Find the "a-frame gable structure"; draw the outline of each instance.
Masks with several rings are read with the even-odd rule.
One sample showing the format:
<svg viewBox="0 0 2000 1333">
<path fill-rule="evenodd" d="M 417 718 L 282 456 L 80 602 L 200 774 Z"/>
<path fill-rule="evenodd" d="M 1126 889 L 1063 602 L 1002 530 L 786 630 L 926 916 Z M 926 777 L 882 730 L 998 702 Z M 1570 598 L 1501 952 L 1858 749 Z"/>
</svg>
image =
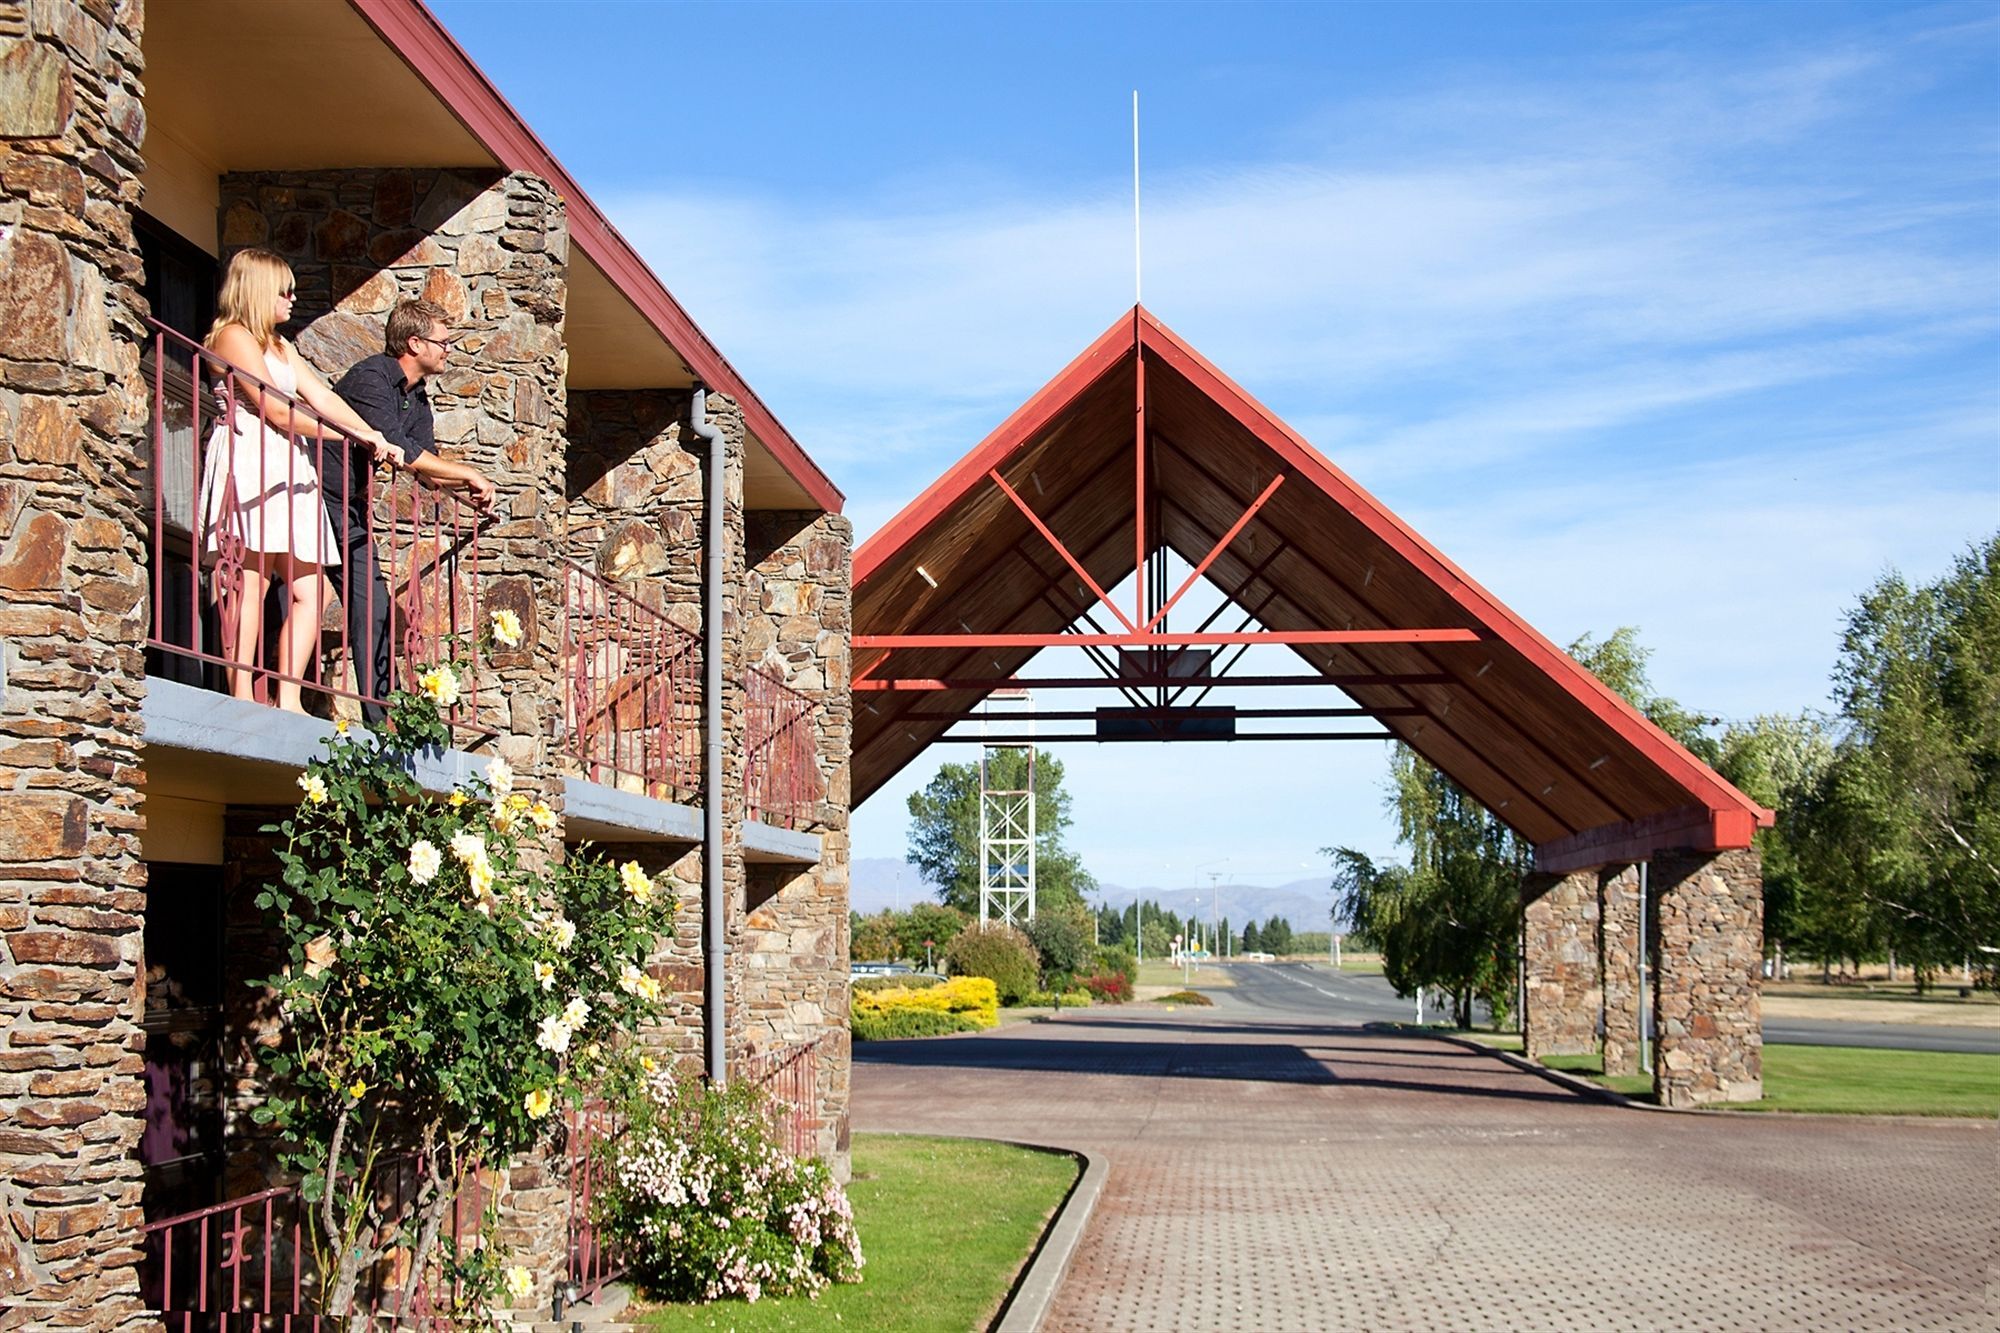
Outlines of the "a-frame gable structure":
<svg viewBox="0 0 2000 1333">
<path fill-rule="evenodd" d="M 1291 646 L 1314 677 L 1337 685 L 1388 732 L 1423 755 L 1536 846 L 1538 869 L 1551 873 L 1643 860 L 1664 848 L 1712 852 L 1746 847 L 1771 817 L 1547 640 L 1140 306 L 1119 321 L 855 554 L 855 801 L 865 799 L 1042 649 L 1058 642 L 1104 650 L 1214 646 L 1273 641 Z M 1162 636 L 1150 613 L 1172 599 L 1162 585 L 1150 602 L 1115 606 L 1105 594 L 1157 559 L 1164 546 L 1220 590 L 1251 630 L 1232 623 Z"/>
</svg>

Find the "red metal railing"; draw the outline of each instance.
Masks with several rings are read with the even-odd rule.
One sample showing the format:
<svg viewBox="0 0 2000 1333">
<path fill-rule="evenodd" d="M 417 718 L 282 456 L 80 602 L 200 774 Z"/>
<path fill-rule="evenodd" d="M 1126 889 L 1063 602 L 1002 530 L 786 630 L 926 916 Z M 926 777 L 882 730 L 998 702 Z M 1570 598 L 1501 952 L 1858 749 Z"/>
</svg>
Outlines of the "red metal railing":
<svg viewBox="0 0 2000 1333">
<path fill-rule="evenodd" d="M 818 769 L 817 743 L 812 722 L 813 702 L 764 668 L 753 668 L 747 676 L 745 744 L 745 768 L 747 819 L 796 829 L 808 821 L 822 792 Z"/>
<path fill-rule="evenodd" d="M 149 1311 L 163 1315 L 165 1328 L 191 1333 L 197 1328 L 261 1330 L 345 1329 L 349 1317 L 329 1315 L 318 1309 L 316 1256 L 303 1224 L 303 1202 L 298 1185 L 286 1185 L 148 1223 L 142 1229 L 141 1295 Z M 356 1293 L 356 1313 L 389 1319 L 396 1327 L 451 1328 L 451 1315 L 434 1308 L 432 1289 L 441 1270 L 441 1255 L 434 1255 L 424 1278 L 407 1298 L 400 1278 L 409 1271 L 407 1252 L 375 1266 Z M 477 1232 L 486 1194 L 476 1169 L 456 1192 L 438 1246 L 457 1248 L 466 1236 Z M 392 1190 L 399 1216 L 411 1172 L 397 1171 L 383 1189 Z"/>
<path fill-rule="evenodd" d="M 359 445 L 320 423 L 308 433 L 283 430 L 265 420 L 240 383 L 255 383 L 258 396 L 304 418 L 310 410 L 258 377 L 247 375 L 173 330 L 151 320 L 148 355 L 152 412 L 148 501 L 152 599 L 148 647 L 187 665 L 184 680 L 232 683 L 245 672 L 252 696 L 266 703 L 279 684 L 291 684 L 383 705 L 387 689 L 376 691 L 342 620 L 333 652 L 354 669 L 354 689 L 344 688 L 330 662 L 323 627 L 314 633 L 311 659 L 282 672 L 270 649 L 281 615 L 265 615 L 265 593 L 284 578 L 288 552 L 314 554 L 343 609 L 355 598 L 385 597 L 390 687 L 414 688 L 416 674 L 442 657 L 447 636 L 464 634 L 475 659 L 451 721 L 470 724 L 477 716 L 477 629 L 480 615 L 480 521 L 470 507 L 399 472 L 388 484 L 369 466 L 358 483 L 339 479 L 334 496 L 355 483 L 367 488 L 354 520 L 347 504 L 328 502 L 324 477 L 354 478 Z M 376 586 L 341 555 L 351 539 L 371 545 L 387 589 Z"/>
<path fill-rule="evenodd" d="M 565 692 L 564 750 L 580 764 L 585 776 L 664 799 L 691 799 L 699 787 L 702 705 L 699 638 L 670 622 L 663 614 L 586 569 L 565 562 L 563 641 Z"/>
<path fill-rule="evenodd" d="M 773 1130 L 782 1146 L 794 1157 L 818 1156 L 819 1105 L 818 1090 L 818 1050 L 835 1035 L 828 1033 L 809 1041 L 756 1053 L 744 1059 L 736 1078 L 764 1089 L 768 1097 Z"/>
<path fill-rule="evenodd" d="M 601 1103 L 589 1103 L 570 1112 L 568 1126 L 569 1225 L 568 1230 L 569 1280 L 577 1287 L 577 1300 L 594 1300 L 603 1286 L 621 1276 L 626 1268 L 622 1260 L 605 1248 L 595 1220 L 595 1201 L 604 1168 L 597 1151 L 600 1144 L 617 1137 L 624 1127 L 621 1115 Z"/>
</svg>

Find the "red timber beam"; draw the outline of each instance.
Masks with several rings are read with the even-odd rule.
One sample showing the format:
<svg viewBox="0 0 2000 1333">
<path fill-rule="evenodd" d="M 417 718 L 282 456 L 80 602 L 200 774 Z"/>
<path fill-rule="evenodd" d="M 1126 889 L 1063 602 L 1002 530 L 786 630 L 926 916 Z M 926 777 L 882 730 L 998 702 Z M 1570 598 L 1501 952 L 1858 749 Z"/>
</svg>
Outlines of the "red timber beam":
<svg viewBox="0 0 2000 1333">
<path fill-rule="evenodd" d="M 1659 852 L 1682 848 L 1700 851 L 1722 851 L 1750 846 L 1757 828 L 1771 826 L 1772 821 L 1742 809 L 1714 809 L 1698 804 L 1589 829 L 1538 845 L 1535 850 L 1535 871 L 1552 876 L 1580 870 L 1646 861 Z"/>
<path fill-rule="evenodd" d="M 1387 729 L 1363 732 L 1272 732 L 1246 733 L 1230 736 L 1178 735 L 1170 737 L 1155 735 L 1041 734 L 956 736 L 947 734 L 936 737 L 928 744 L 976 744 L 1043 747 L 1059 743 L 1114 744 L 1145 743 L 1168 743 L 1172 744 L 1283 741 L 1382 741 L 1399 739 Z"/>
<path fill-rule="evenodd" d="M 887 678 L 855 681 L 852 688 L 858 692 L 890 691 L 907 692 L 990 691 L 1003 688 L 1048 689 L 1103 689 L 1112 683 L 1101 677 L 1068 677 L 1042 678 L 1011 676 L 1005 677 L 935 678 Z M 1211 682 L 1217 685 L 1230 687 L 1315 686 L 1330 685 L 1341 689 L 1448 683 L 1450 678 L 1442 674 L 1387 675 L 1371 674 L 1347 675 L 1314 674 L 1226 677 Z M 1144 688 L 1186 686 L 1189 678 L 1164 675 L 1121 677 L 1118 683 Z"/>
<path fill-rule="evenodd" d="M 1393 629 L 1178 633 L 1166 632 L 1100 633 L 896 634 L 852 636 L 853 646 L 858 649 L 1035 648 L 1067 646 L 1136 647 L 1180 647 L 1261 644 L 1306 645 L 1474 643 L 1482 637 L 1479 631 L 1459 628 Z"/>
</svg>

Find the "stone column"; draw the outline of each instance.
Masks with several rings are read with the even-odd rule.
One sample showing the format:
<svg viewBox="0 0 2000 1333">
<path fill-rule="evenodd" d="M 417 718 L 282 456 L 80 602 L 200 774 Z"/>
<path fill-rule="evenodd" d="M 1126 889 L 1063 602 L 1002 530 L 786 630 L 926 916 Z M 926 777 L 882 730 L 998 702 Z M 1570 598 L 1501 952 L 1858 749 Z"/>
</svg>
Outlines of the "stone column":
<svg viewBox="0 0 2000 1333">
<path fill-rule="evenodd" d="M 761 511 L 749 514 L 744 645 L 750 663 L 763 666 L 812 699 L 819 799 L 812 815 L 812 830 L 821 838 L 822 854 L 817 866 L 752 885 L 754 908 L 747 919 L 744 971 L 752 1046 L 792 1046 L 827 1036 L 818 1053 L 819 1152 L 843 1170 L 848 1131 L 848 819 L 852 718 L 848 673 L 851 618 L 851 524 L 842 516 L 817 512 Z"/>
<path fill-rule="evenodd" d="M 1755 847 L 1717 853 L 1685 850 L 1657 853 L 1650 862 L 1649 889 L 1658 926 L 1658 1055 L 1655 1084 L 1661 1105 L 1680 1106 L 1761 1099 L 1761 1032 L 1762 882 L 1761 859 Z"/>
<path fill-rule="evenodd" d="M 1639 1072 L 1641 1037 L 1640 1022 L 1639 887 L 1637 866 L 1606 867 L 1599 876 L 1600 953 L 1603 994 L 1602 1066 L 1606 1075 L 1627 1075 Z"/>
<path fill-rule="evenodd" d="M 143 1326 L 138 1280 L 142 1177 L 137 1150 L 143 1124 L 141 955 L 145 906 L 140 755 L 147 608 L 142 494 L 146 395 L 139 367 L 142 304 L 130 211 L 137 200 L 144 123 L 139 4 L 37 4 L 0 0 L 0 785 L 8 794 L 0 803 L 0 1313 L 6 1327 L 114 1329 Z"/>
<path fill-rule="evenodd" d="M 1596 1031 L 1602 1000 L 1602 984 L 1598 969 L 1597 871 L 1593 869 L 1558 877 L 1533 874 L 1528 880 L 1524 917 L 1525 1012 L 1523 1016 L 1524 1048 L 1530 1059 L 1546 1055 L 1596 1052 Z"/>
<path fill-rule="evenodd" d="M 498 515 L 480 536 L 483 607 L 515 610 L 525 631 L 522 647 L 488 654 L 478 680 L 480 721 L 496 733 L 491 745 L 520 774 L 516 789 L 562 808 L 562 788 L 554 753 L 562 705 L 559 663 L 563 581 L 559 576 L 566 472 L 564 319 L 568 236 L 563 202 L 548 183 L 532 175 L 484 170 L 369 168 L 228 174 L 220 182 L 223 247 L 265 245 L 286 256 L 298 281 L 296 344 L 330 380 L 382 347 L 383 321 L 397 299 L 419 295 L 443 305 L 460 336 L 449 366 L 430 388 L 440 452 L 482 468 L 499 486 Z M 567 1196 L 561 1182 L 536 1155 L 519 1162 L 499 1187 L 502 1203 L 501 1237 L 542 1280 L 527 1306 L 546 1307 L 550 1285 L 562 1270 Z"/>
</svg>

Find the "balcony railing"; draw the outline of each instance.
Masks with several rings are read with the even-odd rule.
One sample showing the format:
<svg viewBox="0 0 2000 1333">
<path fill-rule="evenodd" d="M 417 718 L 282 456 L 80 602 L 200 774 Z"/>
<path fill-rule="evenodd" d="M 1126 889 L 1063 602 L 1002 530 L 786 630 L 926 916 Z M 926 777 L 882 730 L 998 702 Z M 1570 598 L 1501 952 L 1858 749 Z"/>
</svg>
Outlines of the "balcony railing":
<svg viewBox="0 0 2000 1333">
<path fill-rule="evenodd" d="M 663 614 L 586 569 L 565 562 L 563 657 L 565 680 L 564 749 L 590 779 L 662 799 L 690 800 L 699 788 L 702 708 L 699 639 L 668 620 Z"/>
<path fill-rule="evenodd" d="M 817 740 L 812 722 L 814 705 L 808 697 L 790 688 L 781 678 L 762 668 L 753 668 L 747 677 L 745 743 L 746 817 L 754 821 L 797 829 L 812 820 L 814 808 L 823 793 L 818 770 Z"/>
<path fill-rule="evenodd" d="M 476 630 L 480 613 L 480 520 L 468 505 L 401 472 L 386 483 L 373 467 L 359 469 L 365 500 L 351 520 L 348 505 L 328 502 L 321 480 L 335 472 L 354 478 L 359 445 L 323 425 L 292 433 L 266 422 L 239 384 L 248 379 L 266 400 L 309 416 L 304 405 L 159 323 L 150 321 L 151 462 L 146 481 L 152 604 L 147 644 L 160 658 L 153 671 L 185 682 L 226 689 L 234 671 L 248 671 L 252 696 L 267 703 L 280 682 L 379 706 L 392 688 L 413 688 L 417 673 L 447 654 L 446 640 L 460 634 L 475 661 L 451 721 L 472 726 L 478 715 Z M 310 660 L 282 673 L 276 649 L 285 615 L 272 584 L 284 582 L 288 549 L 317 553 L 342 611 L 355 599 L 385 598 L 386 636 L 376 661 L 387 661 L 389 679 L 378 687 L 360 659 L 370 645 L 352 643 L 344 614 L 330 635 L 323 615 Z M 374 586 L 341 553 L 364 541 L 371 547 L 387 588 Z M 244 634 L 246 613 L 262 632 Z M 257 591 L 267 594 L 255 608 L 248 601 Z"/>
<path fill-rule="evenodd" d="M 304 1206 L 299 1185 L 285 1185 L 145 1224 L 142 1230 L 141 1293 L 147 1309 L 163 1316 L 162 1325 L 172 1333 L 191 1333 L 195 1330 L 337 1330 L 356 1326 L 348 1317 L 325 1314 L 318 1301 L 317 1255 L 303 1223 Z M 448 1311 L 455 1299 L 439 1309 L 441 1255 L 434 1253 L 423 1279 L 406 1291 L 410 1251 L 397 1250 L 366 1274 L 355 1295 L 354 1314 L 360 1325 L 443 1330 L 459 1326 Z M 487 1200 L 475 1170 L 453 1198 L 438 1244 L 439 1250 L 471 1243 Z M 400 1171 L 384 1184 L 399 1213 L 407 1180 Z"/>
</svg>

